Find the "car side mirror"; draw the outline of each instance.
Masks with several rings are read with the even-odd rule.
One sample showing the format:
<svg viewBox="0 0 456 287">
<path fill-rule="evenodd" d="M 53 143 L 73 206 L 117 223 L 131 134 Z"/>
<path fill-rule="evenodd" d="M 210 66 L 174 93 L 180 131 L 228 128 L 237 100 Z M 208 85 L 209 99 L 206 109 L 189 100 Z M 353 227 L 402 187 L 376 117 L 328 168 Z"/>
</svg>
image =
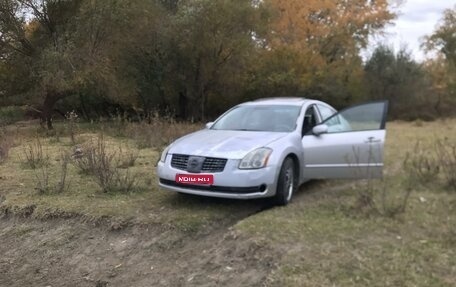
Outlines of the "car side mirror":
<svg viewBox="0 0 456 287">
<path fill-rule="evenodd" d="M 207 122 L 209 123 L 205 123 L 207 124 L 205 125 L 207 129 L 210 129 L 214 123 L 215 122 Z"/>
<path fill-rule="evenodd" d="M 317 136 L 319 136 L 320 135 L 328 132 L 328 127 L 329 129 L 328 125 L 324 124 L 320 124 L 322 125 L 318 125 L 314 127 L 313 126 L 312 133 Z"/>
</svg>

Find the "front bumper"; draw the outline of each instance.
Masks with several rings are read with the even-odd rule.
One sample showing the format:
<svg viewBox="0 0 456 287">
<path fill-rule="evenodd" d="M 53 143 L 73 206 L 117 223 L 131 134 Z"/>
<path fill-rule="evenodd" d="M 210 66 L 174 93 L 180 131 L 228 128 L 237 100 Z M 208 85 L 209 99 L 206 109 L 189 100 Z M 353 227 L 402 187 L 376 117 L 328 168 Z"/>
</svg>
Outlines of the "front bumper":
<svg viewBox="0 0 456 287">
<path fill-rule="evenodd" d="M 276 182 L 278 175 L 277 167 L 273 165 L 261 169 L 249 170 L 242 170 L 238 169 L 240 160 L 235 160 L 229 159 L 226 164 L 224 171 L 219 173 L 210 173 L 214 175 L 214 182 L 211 186 L 205 185 L 192 185 L 176 183 L 175 180 L 176 174 L 190 174 L 188 172 L 171 167 L 171 154 L 166 157 L 165 163 L 161 162 L 157 163 L 157 172 L 159 179 L 159 185 L 167 190 L 190 194 L 214 197 L 238 199 L 249 199 L 270 197 L 276 194 Z"/>
</svg>

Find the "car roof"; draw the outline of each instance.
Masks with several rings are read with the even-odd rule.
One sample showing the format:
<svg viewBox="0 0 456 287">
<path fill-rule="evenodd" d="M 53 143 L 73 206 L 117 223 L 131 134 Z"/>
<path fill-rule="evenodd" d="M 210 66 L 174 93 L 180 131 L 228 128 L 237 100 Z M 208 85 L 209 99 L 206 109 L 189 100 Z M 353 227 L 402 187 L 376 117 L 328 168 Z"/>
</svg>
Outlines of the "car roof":
<svg viewBox="0 0 456 287">
<path fill-rule="evenodd" d="M 305 102 L 310 101 L 312 100 L 303 98 L 295 97 L 277 97 L 275 98 L 263 98 L 248 102 L 241 104 L 244 105 L 291 105 L 302 106 Z"/>
</svg>

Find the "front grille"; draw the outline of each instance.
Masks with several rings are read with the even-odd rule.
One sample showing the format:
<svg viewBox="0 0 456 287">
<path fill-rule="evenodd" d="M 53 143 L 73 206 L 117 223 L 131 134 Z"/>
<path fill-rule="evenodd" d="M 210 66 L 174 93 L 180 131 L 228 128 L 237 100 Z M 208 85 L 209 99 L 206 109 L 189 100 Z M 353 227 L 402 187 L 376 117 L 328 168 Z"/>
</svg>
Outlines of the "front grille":
<svg viewBox="0 0 456 287">
<path fill-rule="evenodd" d="M 215 158 L 205 158 L 202 168 L 202 171 L 207 172 L 223 172 L 224 169 L 227 161 L 227 159 Z"/>
<path fill-rule="evenodd" d="M 186 170 L 189 157 L 188 155 L 173 154 L 172 156 L 171 165 L 174 168 L 182 170 Z"/>
<path fill-rule="evenodd" d="M 224 169 L 228 159 L 218 158 L 206 157 L 203 163 L 201 171 L 204 172 L 223 172 Z M 189 157 L 189 155 L 175 154 L 173 154 L 172 157 L 171 162 L 171 166 L 174 168 L 182 170 L 187 170 L 187 165 Z"/>
</svg>

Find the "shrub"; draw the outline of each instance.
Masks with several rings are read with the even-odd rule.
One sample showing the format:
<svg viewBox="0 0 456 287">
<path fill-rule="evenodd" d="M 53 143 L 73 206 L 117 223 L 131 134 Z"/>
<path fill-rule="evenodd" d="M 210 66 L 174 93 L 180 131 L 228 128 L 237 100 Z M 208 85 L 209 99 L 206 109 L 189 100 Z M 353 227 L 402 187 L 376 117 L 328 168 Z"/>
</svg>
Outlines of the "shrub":
<svg viewBox="0 0 456 287">
<path fill-rule="evenodd" d="M 425 185 L 434 181 L 438 176 L 440 169 L 438 159 L 432 148 L 424 147 L 420 141 L 417 141 L 412 152 L 408 152 L 403 163 L 404 170 L 405 170 L 408 176 L 408 180 L 412 182 L 417 182 Z"/>
<path fill-rule="evenodd" d="M 430 183 L 438 182 L 443 180 L 446 187 L 456 191 L 456 144 L 447 139 L 436 139 L 432 144 L 425 146 L 417 142 L 412 153 L 408 153 L 405 161 L 404 168 L 407 172 L 410 181 L 417 182 L 423 185 L 426 185 Z"/>
<path fill-rule="evenodd" d="M 78 130 L 78 126 L 77 124 L 79 120 L 79 118 L 76 112 L 74 111 L 70 111 L 72 112 L 67 112 L 65 115 L 65 125 L 68 130 L 68 131 L 72 145 L 76 144 L 76 137 Z"/>
<path fill-rule="evenodd" d="M 49 161 L 49 158 L 47 154 L 43 152 L 43 147 L 41 141 L 39 137 L 36 137 L 34 141 L 31 143 L 27 144 L 24 148 L 23 153 L 25 157 L 24 161 L 23 159 L 25 165 L 30 168 L 33 169 L 48 165 Z"/>
<path fill-rule="evenodd" d="M 370 176 L 372 173 L 368 167 L 367 171 L 360 170 L 356 171 L 360 174 L 367 174 L 368 176 L 363 185 L 358 188 L 354 210 L 368 215 L 375 214 L 388 217 L 394 217 L 405 212 L 412 189 L 408 184 L 402 193 L 398 193 L 397 189 L 402 190 L 402 186 L 396 187 L 392 185 L 388 177 L 384 177 L 383 179 L 375 179 Z M 353 148 L 353 154 L 354 162 L 358 164 L 360 159 L 360 151 Z M 375 155 L 374 151 L 370 149 L 369 154 L 370 157 L 369 162 L 373 160 Z M 407 163 L 407 160 L 403 163 Z"/>
<path fill-rule="evenodd" d="M 446 186 L 451 189 L 456 191 L 456 144 L 447 139 L 438 140 L 435 145 L 435 151 L 439 160 L 440 169 L 443 175 L 445 182 Z"/>
<path fill-rule="evenodd" d="M 25 113 L 23 109 L 23 108 L 15 106 L 9 106 L 7 107 L 0 107 L 0 125 L 4 124 L 5 125 L 12 124 L 19 121 L 24 119 L 25 117 Z"/>
<path fill-rule="evenodd" d="M 34 169 L 35 173 L 36 183 L 35 191 L 36 190 L 40 193 L 47 193 L 51 191 L 50 183 L 49 178 L 49 170 L 48 165 L 42 165 Z"/>
<path fill-rule="evenodd" d="M 111 190 L 114 182 L 114 166 L 113 162 L 115 158 L 115 152 L 109 152 L 107 149 L 106 141 L 103 135 L 99 134 L 96 144 L 90 143 L 83 151 L 83 155 L 79 158 L 75 158 L 75 164 L 82 172 L 86 174 L 93 175 L 96 179 L 96 181 L 101 188 L 102 188 L 103 192 L 107 192 Z"/>
<path fill-rule="evenodd" d="M 55 188 L 55 192 L 60 193 L 61 193 L 69 189 L 69 183 L 67 183 L 68 177 L 68 165 L 70 161 L 70 155 L 67 153 L 63 152 L 60 156 L 60 175 L 59 180 Z"/>
<path fill-rule="evenodd" d="M 127 169 L 123 172 L 116 168 L 115 173 L 115 186 L 114 188 L 119 191 L 125 192 L 129 192 L 133 191 L 136 186 L 137 182 L 137 175 L 132 173 L 131 173 L 129 169 Z"/>
<path fill-rule="evenodd" d="M 120 145 L 119 149 L 118 158 L 119 161 L 117 167 L 120 168 L 126 168 L 133 167 L 139 155 L 139 151 L 137 150 L 132 149 L 128 147 L 124 150 Z"/>
<path fill-rule="evenodd" d="M 68 174 L 68 164 L 70 161 L 70 156 L 66 153 L 61 153 L 60 157 L 59 176 L 58 181 L 52 186 L 50 179 L 49 165 L 42 165 L 33 170 L 35 171 L 36 185 L 35 190 L 42 194 L 47 193 L 61 193 L 69 189 Z"/>
<path fill-rule="evenodd" d="M 82 173 L 93 176 L 103 192 L 108 192 L 119 191 L 128 192 L 132 191 L 136 184 L 136 176 L 127 169 L 126 171 L 121 171 L 120 168 L 127 168 L 133 165 L 137 157 L 137 154 L 133 152 L 123 152 L 121 148 L 119 154 L 114 151 L 110 151 L 107 147 L 107 142 L 102 134 L 98 136 L 96 143 L 91 142 L 88 146 L 87 144 L 78 155 L 74 154 L 73 157 L 74 158 L 73 163 Z M 122 154 L 127 154 L 126 160 L 123 162 L 121 158 Z"/>
</svg>

